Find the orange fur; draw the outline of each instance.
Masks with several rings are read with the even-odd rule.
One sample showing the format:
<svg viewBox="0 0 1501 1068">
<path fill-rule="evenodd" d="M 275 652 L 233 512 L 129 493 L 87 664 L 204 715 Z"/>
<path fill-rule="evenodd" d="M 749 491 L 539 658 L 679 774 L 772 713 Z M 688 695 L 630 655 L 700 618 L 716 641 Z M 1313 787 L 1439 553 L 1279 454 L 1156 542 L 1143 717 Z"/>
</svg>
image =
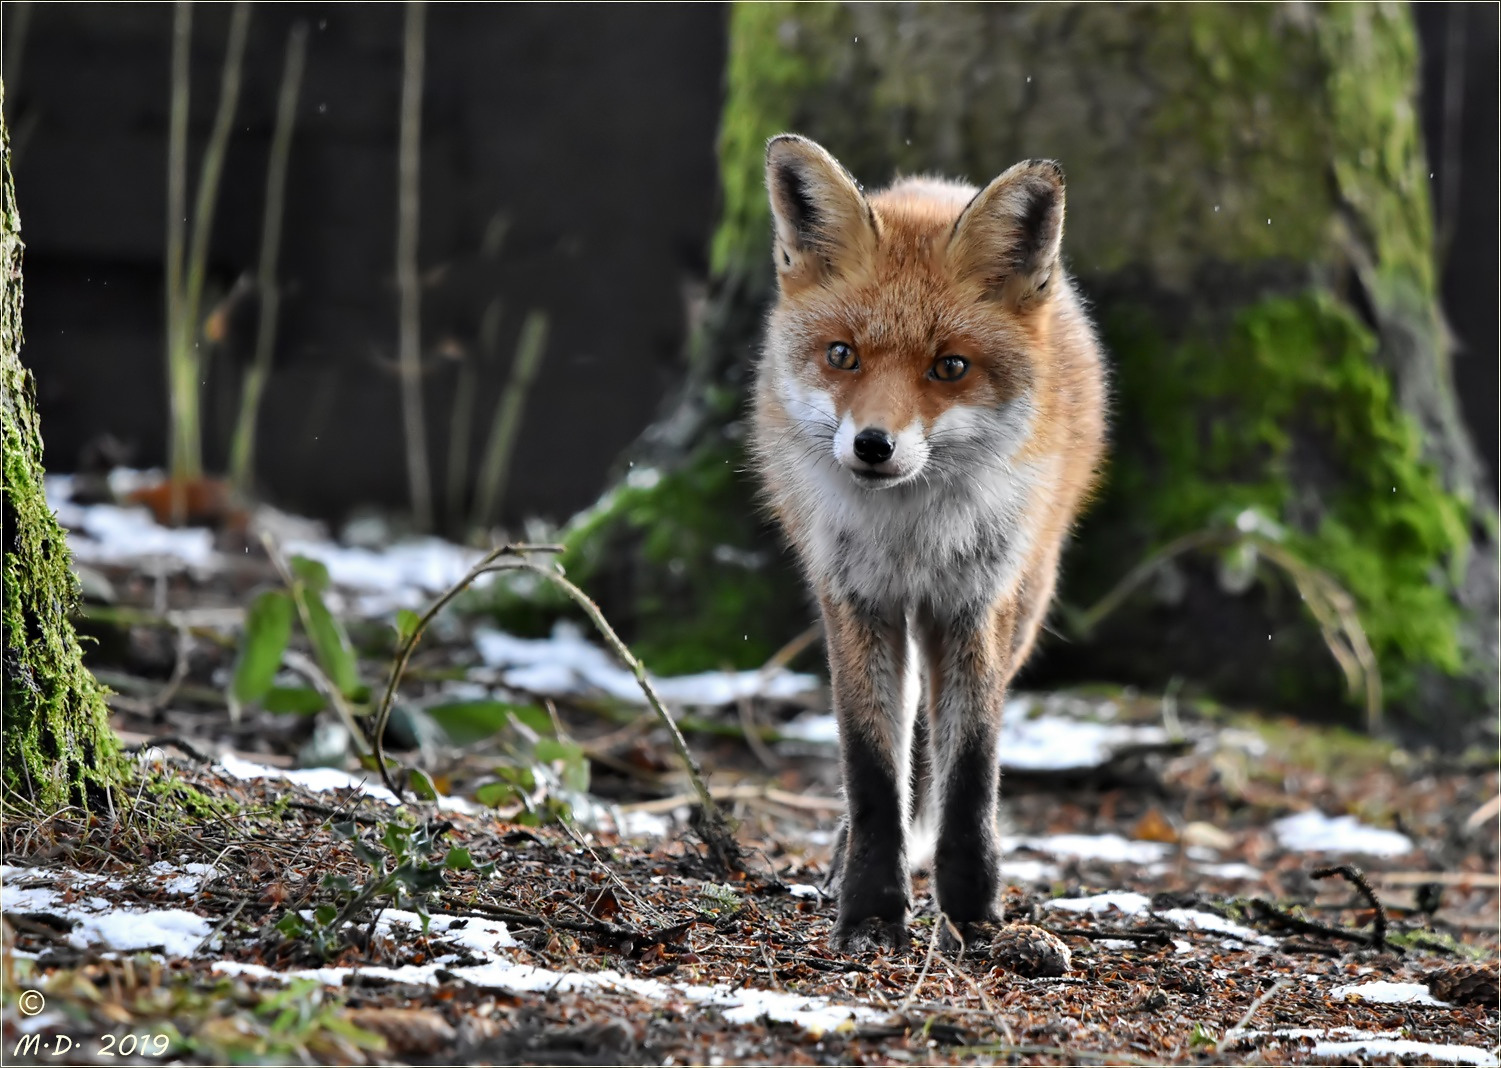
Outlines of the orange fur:
<svg viewBox="0 0 1501 1068">
<path fill-rule="evenodd" d="M 1105 439 L 1105 378 L 1099 345 L 1060 259 L 1064 209 L 1063 172 L 1048 160 L 1020 163 L 982 189 L 933 178 L 906 179 L 868 198 L 832 156 L 809 140 L 783 135 L 767 146 L 779 289 L 758 368 L 751 445 L 768 499 L 804 565 L 823 611 L 850 808 L 837 863 L 843 870 L 836 943 L 849 948 L 899 942 L 906 909 L 904 823 L 912 814 L 907 782 L 917 685 L 925 668 L 941 826 L 935 867 L 940 902 L 953 919 L 969 921 L 994 915 L 997 871 L 993 808 L 1000 718 L 1006 685 L 1030 653 L 1052 597 L 1062 544 L 1095 479 Z"/>
</svg>

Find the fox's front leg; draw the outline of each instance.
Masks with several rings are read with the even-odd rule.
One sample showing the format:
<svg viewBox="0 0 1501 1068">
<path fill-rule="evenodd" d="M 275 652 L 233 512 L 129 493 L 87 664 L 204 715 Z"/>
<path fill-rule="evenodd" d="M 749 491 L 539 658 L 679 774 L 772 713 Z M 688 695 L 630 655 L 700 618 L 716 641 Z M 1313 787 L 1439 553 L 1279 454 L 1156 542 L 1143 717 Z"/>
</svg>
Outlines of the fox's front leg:
<svg viewBox="0 0 1501 1068">
<path fill-rule="evenodd" d="M 838 914 L 832 943 L 842 951 L 905 946 L 909 890 L 905 842 L 908 783 L 907 765 L 912 713 L 904 698 L 907 673 L 918 668 L 910 662 L 906 620 L 870 607 L 825 597 L 821 599 L 830 664 L 834 708 L 839 725 L 844 790 L 847 812 L 836 851 Z"/>
<path fill-rule="evenodd" d="M 940 910 L 963 929 L 966 924 L 1000 919 L 999 748 L 1005 692 L 1012 669 L 1016 606 L 1002 603 L 954 613 L 943 619 L 926 618 L 921 622 L 931 673 L 930 707 L 933 735 L 933 780 L 939 821 L 933 871 Z"/>
</svg>

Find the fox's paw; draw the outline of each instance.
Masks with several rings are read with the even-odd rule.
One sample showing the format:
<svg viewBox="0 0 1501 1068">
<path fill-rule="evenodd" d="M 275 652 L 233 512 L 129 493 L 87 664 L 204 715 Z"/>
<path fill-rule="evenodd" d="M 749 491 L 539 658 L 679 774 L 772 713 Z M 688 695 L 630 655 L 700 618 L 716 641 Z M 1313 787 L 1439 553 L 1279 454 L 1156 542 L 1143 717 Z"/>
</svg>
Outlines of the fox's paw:
<svg viewBox="0 0 1501 1068">
<path fill-rule="evenodd" d="M 842 917 L 837 921 L 831 942 L 836 951 L 850 954 L 881 950 L 905 950 L 910 942 L 905 920 L 892 921 L 873 916 L 854 921 L 847 921 Z"/>
</svg>

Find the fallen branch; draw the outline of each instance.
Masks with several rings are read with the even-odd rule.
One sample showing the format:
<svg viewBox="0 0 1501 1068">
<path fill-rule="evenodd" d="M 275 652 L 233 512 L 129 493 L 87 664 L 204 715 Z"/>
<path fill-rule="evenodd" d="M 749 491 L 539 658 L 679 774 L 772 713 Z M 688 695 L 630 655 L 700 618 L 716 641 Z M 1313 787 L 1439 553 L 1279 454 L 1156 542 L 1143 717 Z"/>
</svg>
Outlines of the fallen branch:
<svg viewBox="0 0 1501 1068">
<path fill-rule="evenodd" d="M 1388 919 L 1385 908 L 1372 889 L 1360 870 L 1350 865 L 1339 865 L 1312 870 L 1309 875 L 1314 879 L 1325 879 L 1338 875 L 1350 882 L 1373 909 L 1375 914 L 1369 943 L 1378 950 L 1387 949 L 1386 934 Z"/>
<path fill-rule="evenodd" d="M 1276 925 L 1303 934 L 1309 934 L 1364 945 L 1371 945 L 1371 936 L 1365 932 L 1352 930 L 1339 926 L 1306 919 L 1295 915 L 1261 898 L 1251 898 L 1248 903 L 1251 908 Z M 1386 949 L 1399 955 L 1403 952 L 1398 946 L 1386 945 Z"/>
</svg>

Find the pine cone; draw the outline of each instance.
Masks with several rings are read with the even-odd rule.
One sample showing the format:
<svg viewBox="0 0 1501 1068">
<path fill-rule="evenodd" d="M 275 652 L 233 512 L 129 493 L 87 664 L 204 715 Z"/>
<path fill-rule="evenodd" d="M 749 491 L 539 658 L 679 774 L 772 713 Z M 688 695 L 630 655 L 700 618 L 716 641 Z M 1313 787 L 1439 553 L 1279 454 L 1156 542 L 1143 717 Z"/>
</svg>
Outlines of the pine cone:
<svg viewBox="0 0 1501 1068">
<path fill-rule="evenodd" d="M 1029 978 L 1062 976 L 1071 969 L 1071 952 L 1063 941 L 1046 930 L 1029 924 L 1015 923 L 999 928 L 990 939 L 989 954 L 992 961 L 1010 971 Z"/>
<path fill-rule="evenodd" d="M 1424 978 L 1434 998 L 1457 1005 L 1485 1005 L 1493 1007 L 1498 1003 L 1498 978 L 1495 963 L 1485 964 L 1455 964 L 1429 972 Z"/>
</svg>

